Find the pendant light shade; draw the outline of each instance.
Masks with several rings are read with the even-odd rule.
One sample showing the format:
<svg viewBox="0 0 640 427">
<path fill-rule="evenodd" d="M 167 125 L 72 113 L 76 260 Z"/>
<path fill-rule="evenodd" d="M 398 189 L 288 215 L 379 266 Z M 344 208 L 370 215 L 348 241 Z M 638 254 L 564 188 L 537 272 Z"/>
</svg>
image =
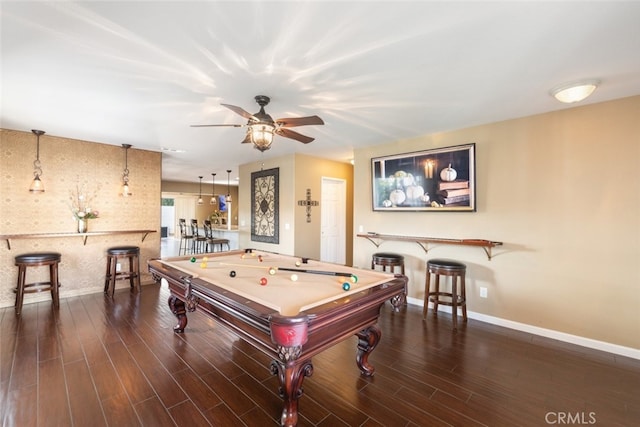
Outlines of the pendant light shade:
<svg viewBox="0 0 640 427">
<path fill-rule="evenodd" d="M 31 131 L 36 135 L 37 144 L 36 153 L 36 159 L 33 164 L 34 166 L 34 178 L 30 186 L 29 191 L 32 193 L 42 193 L 45 191 L 44 186 L 40 178 L 42 174 L 41 164 L 39 158 L 39 140 L 41 135 L 45 134 L 45 132 L 41 130 L 35 130 L 35 129 Z"/>
<path fill-rule="evenodd" d="M 232 198 L 230 194 L 230 178 L 229 178 L 231 170 L 227 170 L 228 177 L 227 190 L 227 194 L 226 199 L 227 203 L 231 203 L 232 202 Z"/>
<path fill-rule="evenodd" d="M 212 196 L 210 201 L 210 205 L 216 205 L 217 203 L 217 198 L 215 194 L 215 179 L 216 173 L 212 173 Z"/>
<path fill-rule="evenodd" d="M 202 205 L 203 204 L 202 191 L 202 180 L 203 176 L 199 176 L 200 183 L 199 186 L 199 197 L 197 203 L 198 205 Z"/>
</svg>

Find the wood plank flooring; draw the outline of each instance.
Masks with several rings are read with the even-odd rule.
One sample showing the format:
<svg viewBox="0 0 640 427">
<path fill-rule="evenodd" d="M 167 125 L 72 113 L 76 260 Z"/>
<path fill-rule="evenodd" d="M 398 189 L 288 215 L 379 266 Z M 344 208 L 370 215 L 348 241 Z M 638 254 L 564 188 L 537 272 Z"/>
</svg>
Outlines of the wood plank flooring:
<svg viewBox="0 0 640 427">
<path fill-rule="evenodd" d="M 173 334 L 175 319 L 166 306 L 168 291 L 158 285 L 147 285 L 139 295 L 118 289 L 113 299 L 97 294 L 61 300 L 60 311 L 53 311 L 50 301 L 25 305 L 21 318 L 15 316 L 13 308 L 0 309 L 0 419 L 3 427 L 56 426 L 95 427 L 102 426 L 277 426 L 282 403 L 277 393 L 277 379 L 268 371 L 269 360 L 222 326 L 200 314 L 192 312 L 186 334 Z M 381 314 L 382 341 L 370 358 L 377 371 L 371 379 L 360 376 L 354 359 L 356 338 L 350 339 L 313 358 L 314 374 L 304 381 L 304 394 L 300 401 L 300 426 L 520 426 L 573 425 L 631 426 L 640 424 L 640 361 L 600 352 L 471 320 L 452 334 L 450 316 L 430 314 L 426 322 L 421 319 L 421 307 L 411 306 L 395 314 L 387 304 Z"/>
</svg>

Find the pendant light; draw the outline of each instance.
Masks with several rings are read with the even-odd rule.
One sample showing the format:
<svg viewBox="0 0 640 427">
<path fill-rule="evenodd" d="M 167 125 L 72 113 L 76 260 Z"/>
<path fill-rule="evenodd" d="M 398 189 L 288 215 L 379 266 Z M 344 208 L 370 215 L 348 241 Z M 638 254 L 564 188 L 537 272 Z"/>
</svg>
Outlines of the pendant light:
<svg viewBox="0 0 640 427">
<path fill-rule="evenodd" d="M 133 145 L 129 144 L 121 144 L 124 149 L 125 165 L 123 172 L 122 179 L 122 188 L 121 195 L 125 197 L 131 196 L 129 185 L 129 181 L 128 158 L 128 150 Z"/>
<path fill-rule="evenodd" d="M 39 158 L 39 139 L 41 135 L 45 134 L 45 131 L 35 129 L 31 131 L 36 135 L 37 139 L 37 144 L 36 159 L 33 164 L 34 166 L 34 178 L 30 186 L 29 191 L 32 193 L 44 193 L 44 186 L 40 178 L 42 174 L 41 164 Z"/>
<path fill-rule="evenodd" d="M 217 199 L 215 195 L 215 179 L 216 173 L 212 173 L 212 196 L 210 201 L 210 205 L 216 205 L 217 203 Z"/>
<path fill-rule="evenodd" d="M 200 184 L 199 197 L 197 203 L 198 205 L 202 205 L 203 204 L 202 193 L 202 180 L 203 176 L 199 176 Z"/>
<path fill-rule="evenodd" d="M 232 202 L 232 198 L 230 194 L 229 175 L 231 171 L 232 170 L 227 170 L 228 178 L 227 190 L 227 194 L 226 199 L 227 203 L 231 203 Z"/>
</svg>

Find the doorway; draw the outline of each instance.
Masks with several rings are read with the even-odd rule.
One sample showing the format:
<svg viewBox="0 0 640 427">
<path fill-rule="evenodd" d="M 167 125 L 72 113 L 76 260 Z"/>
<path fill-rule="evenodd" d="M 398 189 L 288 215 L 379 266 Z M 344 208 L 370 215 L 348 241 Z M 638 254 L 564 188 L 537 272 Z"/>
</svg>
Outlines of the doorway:
<svg viewBox="0 0 640 427">
<path fill-rule="evenodd" d="M 342 264 L 346 264 L 346 181 L 342 179 L 322 177 L 321 186 L 321 201 L 320 205 L 321 209 L 321 261 Z"/>
</svg>

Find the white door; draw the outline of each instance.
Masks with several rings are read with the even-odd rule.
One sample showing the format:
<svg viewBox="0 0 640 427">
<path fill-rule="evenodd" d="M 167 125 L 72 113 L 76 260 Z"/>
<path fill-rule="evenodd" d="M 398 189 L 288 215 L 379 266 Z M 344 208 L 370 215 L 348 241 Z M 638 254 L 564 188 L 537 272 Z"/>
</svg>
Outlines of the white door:
<svg viewBox="0 0 640 427">
<path fill-rule="evenodd" d="M 321 199 L 320 203 L 321 211 L 321 261 L 345 264 L 346 258 L 346 181 L 339 179 L 322 177 Z"/>
</svg>

